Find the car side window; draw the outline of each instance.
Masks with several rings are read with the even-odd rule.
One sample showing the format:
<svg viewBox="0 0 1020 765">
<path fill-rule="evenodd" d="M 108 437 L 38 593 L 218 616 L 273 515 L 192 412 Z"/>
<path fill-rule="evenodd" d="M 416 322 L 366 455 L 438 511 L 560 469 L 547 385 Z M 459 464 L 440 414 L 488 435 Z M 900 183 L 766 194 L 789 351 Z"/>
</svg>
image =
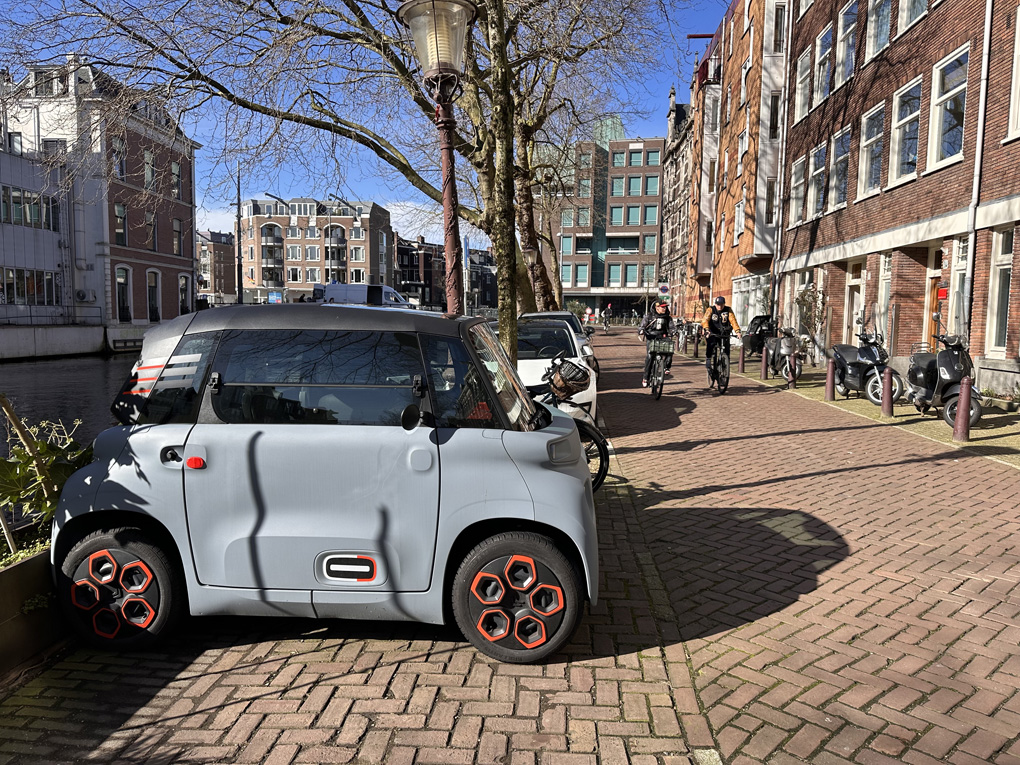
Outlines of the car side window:
<svg viewBox="0 0 1020 765">
<path fill-rule="evenodd" d="M 224 332 L 212 368 L 213 374 L 219 374 L 219 391 L 212 396 L 213 411 L 226 423 L 329 424 L 399 426 L 401 413 L 407 405 L 418 401 L 413 390 L 415 379 L 424 375 L 420 351 L 415 334 L 389 332 L 301 330 L 238 330 Z"/>
<path fill-rule="evenodd" d="M 428 380 L 436 426 L 459 428 L 502 428 L 483 381 L 467 349 L 459 338 L 422 335 L 421 340 L 428 371 Z"/>
<path fill-rule="evenodd" d="M 196 422 L 201 398 L 201 388 L 218 332 L 208 332 L 183 337 L 170 358 L 142 360 L 113 405 L 113 410 L 121 422 L 142 425 L 187 424 Z M 117 412 L 119 407 L 126 414 L 126 418 Z"/>
</svg>

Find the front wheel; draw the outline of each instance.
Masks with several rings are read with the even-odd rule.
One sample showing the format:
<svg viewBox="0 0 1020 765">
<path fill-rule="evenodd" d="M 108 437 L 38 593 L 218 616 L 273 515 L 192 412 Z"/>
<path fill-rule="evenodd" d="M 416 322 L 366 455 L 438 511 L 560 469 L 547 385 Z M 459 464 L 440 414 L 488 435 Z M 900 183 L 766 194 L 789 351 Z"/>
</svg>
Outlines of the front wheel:
<svg viewBox="0 0 1020 765">
<path fill-rule="evenodd" d="M 58 595 L 64 612 L 74 632 L 85 641 L 96 646 L 113 649 L 134 649 L 154 643 L 173 626 L 183 612 L 185 587 L 177 567 L 162 548 L 150 540 L 137 528 L 117 528 L 93 532 L 76 543 L 59 564 Z"/>
<path fill-rule="evenodd" d="M 951 427 L 955 427 L 955 421 L 957 414 L 959 400 L 959 396 L 955 396 L 950 400 L 945 403 L 943 409 L 943 417 L 945 422 Z M 983 411 L 980 403 L 972 392 L 970 403 L 970 427 L 974 427 L 980 421 Z"/>
<path fill-rule="evenodd" d="M 462 633 L 482 654 L 507 663 L 524 663 L 540 661 L 562 648 L 572 636 L 582 616 L 582 592 L 579 574 L 563 554 L 548 537 L 529 532 L 508 532 L 493 536 L 480 543 L 465 557 L 456 574 L 452 590 L 454 616 Z"/>
<path fill-rule="evenodd" d="M 664 381 L 664 360 L 662 355 L 657 354 L 653 364 L 652 372 L 651 391 L 656 401 L 661 397 Z"/>
<path fill-rule="evenodd" d="M 715 362 L 717 388 L 720 394 L 726 393 L 730 377 L 730 360 L 727 354 L 719 353 Z"/>
<path fill-rule="evenodd" d="M 865 395 L 870 402 L 877 406 L 882 406 L 883 387 L 882 374 L 874 371 L 868 378 L 865 384 Z M 903 391 L 903 385 L 902 380 L 898 374 L 893 371 L 892 378 L 892 400 L 894 404 L 902 397 Z"/>
<path fill-rule="evenodd" d="M 608 472 L 609 462 L 608 442 L 603 435 L 597 428 L 582 420 L 575 421 L 584 452 L 590 469 L 593 491 L 599 490 Z"/>
<path fill-rule="evenodd" d="M 600 374 L 600 370 L 599 365 L 595 356 L 588 356 L 585 360 L 591 367 L 595 373 L 596 381 L 598 381 Z"/>
<path fill-rule="evenodd" d="M 790 357 L 784 357 L 783 361 L 781 365 L 780 374 L 784 380 L 790 380 Z M 803 362 L 798 358 L 793 366 L 794 380 L 798 380 L 803 372 Z"/>
</svg>

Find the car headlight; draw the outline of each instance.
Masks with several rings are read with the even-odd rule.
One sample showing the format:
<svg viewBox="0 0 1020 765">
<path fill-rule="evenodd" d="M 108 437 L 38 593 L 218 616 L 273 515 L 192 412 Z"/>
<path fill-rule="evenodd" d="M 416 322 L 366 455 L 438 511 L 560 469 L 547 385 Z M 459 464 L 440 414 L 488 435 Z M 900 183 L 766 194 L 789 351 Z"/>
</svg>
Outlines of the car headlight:
<svg viewBox="0 0 1020 765">
<path fill-rule="evenodd" d="M 583 356 L 589 357 L 594 356 L 594 352 L 591 346 L 585 343 L 582 347 L 581 351 Z"/>
</svg>

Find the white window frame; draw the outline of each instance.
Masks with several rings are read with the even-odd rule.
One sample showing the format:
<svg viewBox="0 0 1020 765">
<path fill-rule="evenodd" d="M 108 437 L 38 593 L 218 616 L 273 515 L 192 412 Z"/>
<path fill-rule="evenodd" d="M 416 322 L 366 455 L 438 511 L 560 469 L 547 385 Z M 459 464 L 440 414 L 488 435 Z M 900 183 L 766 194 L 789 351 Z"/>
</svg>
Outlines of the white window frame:
<svg viewBox="0 0 1020 765">
<path fill-rule="evenodd" d="M 287 283 L 302 283 L 302 268 L 299 266 L 286 266 Z"/>
<path fill-rule="evenodd" d="M 561 285 L 565 287 L 569 287 L 573 286 L 573 264 L 569 263 L 561 263 L 561 271 L 560 275 Z M 564 280 L 564 273 L 566 273 L 566 277 Z"/>
<path fill-rule="evenodd" d="M 301 245 L 287 245 L 286 261 L 302 261 Z"/>
<path fill-rule="evenodd" d="M 986 357 L 1005 360 L 1009 337 L 1009 299 L 1007 295 L 1006 316 L 1000 316 L 997 298 L 1003 273 L 1007 271 L 1010 282 L 1008 292 L 1012 293 L 1012 269 L 1015 247 L 1015 229 L 1011 224 L 1008 228 L 1000 229 L 993 232 L 993 243 L 990 270 L 987 319 L 985 336 L 986 340 Z M 994 342 L 995 331 L 1000 321 L 1006 326 L 1005 342 L 1000 345 Z M 1006 245 L 1008 240 L 1008 250 Z"/>
<path fill-rule="evenodd" d="M 957 298 L 963 300 L 965 306 L 967 302 L 962 293 L 965 282 L 970 241 L 967 234 L 956 237 L 953 242 L 953 254 L 950 278 L 950 289 L 949 310 L 943 316 L 943 330 L 951 334 L 961 331 L 955 320 L 955 316 L 957 308 Z M 966 315 L 961 315 L 961 321 L 965 323 L 967 319 Z"/>
<path fill-rule="evenodd" d="M 623 286 L 632 288 L 640 286 L 640 264 L 636 262 L 628 262 L 623 264 L 623 276 L 622 278 Z M 633 268 L 633 282 L 630 278 L 631 268 Z"/>
<path fill-rule="evenodd" d="M 364 247 L 358 246 L 350 247 L 350 261 L 361 263 L 365 262 L 365 252 Z"/>
<path fill-rule="evenodd" d="M 881 161 L 879 165 L 877 182 L 870 190 L 867 186 L 868 177 L 867 170 L 870 166 L 867 160 L 873 145 L 877 142 L 882 142 L 880 153 L 884 156 L 885 147 L 884 142 L 885 136 L 884 129 L 885 121 L 884 117 L 885 101 L 882 101 L 864 114 L 861 120 L 859 153 L 858 160 L 858 176 L 857 201 L 880 193 L 882 188 L 881 181 Z M 880 111 L 882 112 L 882 127 L 877 136 L 867 139 L 867 122 Z"/>
<path fill-rule="evenodd" d="M 309 245 L 304 247 L 305 253 L 305 261 L 320 261 L 320 250 L 318 245 Z"/>
<path fill-rule="evenodd" d="M 936 63 L 932 70 L 928 144 L 926 172 L 931 172 L 940 168 L 962 161 L 964 155 L 966 115 L 966 100 L 971 62 L 969 56 L 969 42 Z M 960 149 L 958 153 L 939 159 L 938 154 L 941 147 L 941 116 L 940 111 L 943 105 L 960 94 L 964 93 L 964 118 L 960 127 L 961 131 Z M 963 84 L 958 86 L 944 94 L 939 94 L 940 70 L 965 54 L 967 55 L 966 74 Z"/>
<path fill-rule="evenodd" d="M 305 279 L 306 283 L 310 283 L 315 284 L 319 283 L 319 273 L 320 269 L 317 267 L 305 268 Z"/>
<path fill-rule="evenodd" d="M 785 23 L 786 14 L 788 6 L 783 3 L 777 3 L 774 8 L 772 24 L 773 22 L 772 54 L 780 54 L 784 53 L 786 45 L 785 34 L 786 34 Z"/>
<path fill-rule="evenodd" d="M 726 219 L 725 214 L 722 214 L 720 222 L 720 226 L 718 231 L 719 251 L 722 252 L 725 247 L 725 243 L 726 239 L 725 235 L 726 229 Z"/>
<path fill-rule="evenodd" d="M 920 152 L 916 151 L 915 162 L 915 168 L 913 172 L 901 175 L 899 171 L 900 167 L 899 156 L 901 137 L 907 125 L 914 120 L 918 120 L 918 143 L 921 137 L 919 126 L 921 110 L 921 100 L 923 100 L 923 77 L 919 76 L 896 91 L 891 99 L 891 134 L 889 159 L 888 182 L 887 188 L 912 180 L 917 177 L 917 161 L 920 157 Z M 898 102 L 901 96 L 915 87 L 919 87 L 921 92 L 921 98 L 918 103 L 917 111 L 907 118 L 902 120 L 898 119 Z"/>
<path fill-rule="evenodd" d="M 828 141 L 813 148 L 808 154 L 807 197 L 807 221 L 816 218 L 824 213 L 824 206 L 827 201 L 824 197 L 827 187 L 827 180 L 825 176 L 828 154 Z M 818 197 L 819 189 L 823 195 L 820 207 Z M 822 151 L 821 162 L 818 162 L 820 152 Z"/>
<path fill-rule="evenodd" d="M 903 34 L 927 15 L 928 11 L 928 4 L 927 0 L 920 0 L 924 4 L 924 8 L 913 20 L 907 19 L 907 14 L 910 4 L 910 0 L 900 0 L 897 24 L 897 38 Z"/>
<path fill-rule="evenodd" d="M 806 184 L 807 176 L 806 172 L 807 162 L 806 156 L 802 156 L 791 164 L 791 176 L 790 219 L 788 225 L 791 228 L 806 221 Z"/>
<path fill-rule="evenodd" d="M 1010 105 L 1009 120 L 1006 141 L 1020 137 L 1020 5 L 1014 16 L 1014 24 L 1015 32 Z"/>
<path fill-rule="evenodd" d="M 561 209 L 560 222 L 561 228 L 572 228 L 574 225 L 574 209 L 569 207 Z"/>
<path fill-rule="evenodd" d="M 747 81 L 747 76 L 751 67 L 751 61 L 749 56 L 744 62 L 741 67 L 740 94 L 740 105 L 743 106 L 747 101 L 748 96 Z"/>
<path fill-rule="evenodd" d="M 833 48 L 834 37 L 832 24 L 828 24 L 817 37 L 815 43 L 814 85 L 812 99 L 812 108 L 816 107 L 826 99 L 831 92 Z M 828 47 L 823 53 L 823 39 L 828 35 Z"/>
<path fill-rule="evenodd" d="M 765 224 L 769 226 L 774 226 L 776 222 L 776 210 L 777 178 L 771 177 L 766 179 L 765 211 Z"/>
<path fill-rule="evenodd" d="M 560 241 L 560 254 L 569 256 L 574 254 L 574 239 L 573 235 L 562 235 Z"/>
<path fill-rule="evenodd" d="M 813 0 L 801 0 L 799 5 L 798 20 L 800 19 L 813 4 Z"/>
<path fill-rule="evenodd" d="M 858 0 L 852 0 L 840 9 L 838 17 L 837 35 L 835 43 L 836 51 L 836 59 L 834 79 L 834 90 L 839 88 L 853 77 L 856 64 L 856 33 L 858 13 L 855 9 L 852 24 L 847 25 L 847 14 L 852 5 L 859 8 Z M 849 73 L 844 74 L 848 61 L 850 66 Z"/>
<path fill-rule="evenodd" d="M 866 28 L 866 50 L 865 63 L 869 62 L 890 45 L 891 39 L 891 0 L 868 0 L 868 8 Z M 889 22 L 885 31 L 886 41 L 879 48 L 876 33 L 877 10 L 884 4 L 889 4 Z"/>
<path fill-rule="evenodd" d="M 162 300 L 162 274 L 158 269 L 150 268 L 145 270 L 145 289 L 146 301 L 145 299 L 146 313 L 144 319 L 146 323 L 151 323 L 151 307 L 149 291 L 149 279 L 150 275 L 156 275 L 156 282 L 155 286 L 156 290 L 155 303 L 156 309 L 161 322 L 166 318 L 163 311 Z"/>
<path fill-rule="evenodd" d="M 650 175 L 644 177 L 644 196 L 659 196 L 659 175 Z M 655 188 L 654 191 L 649 190 L 649 182 L 653 182 Z"/>
<path fill-rule="evenodd" d="M 717 159 L 710 159 L 709 161 L 707 177 L 707 193 L 714 194 L 716 190 L 717 163 Z"/>
<path fill-rule="evenodd" d="M 355 284 L 365 283 L 365 269 L 361 268 L 354 268 L 349 270 L 350 278 L 350 283 Z"/>
<path fill-rule="evenodd" d="M 740 133 L 738 140 L 737 165 L 735 178 L 742 175 L 743 165 L 743 157 L 747 150 L 747 131 L 745 130 Z"/>
<path fill-rule="evenodd" d="M 576 286 L 581 287 L 587 287 L 589 283 L 588 276 L 589 268 L 588 264 L 580 264 L 575 264 L 575 268 Z M 584 269 L 584 279 L 581 278 L 582 268 Z"/>
<path fill-rule="evenodd" d="M 811 92 L 810 84 L 811 80 L 811 59 L 812 51 L 810 46 L 797 58 L 795 96 L 795 124 L 804 118 L 810 110 Z"/>
<path fill-rule="evenodd" d="M 846 207 L 850 196 L 849 177 L 852 135 L 849 126 L 833 135 L 831 142 L 830 157 L 829 184 L 827 206 L 830 212 Z M 836 198 L 837 180 L 836 166 L 841 160 L 846 166 L 844 173 L 846 180 L 846 195 L 842 201 L 834 204 Z M 840 156 L 842 160 L 837 157 L 836 150 L 837 142 L 845 136 L 847 137 L 846 153 Z"/>
</svg>

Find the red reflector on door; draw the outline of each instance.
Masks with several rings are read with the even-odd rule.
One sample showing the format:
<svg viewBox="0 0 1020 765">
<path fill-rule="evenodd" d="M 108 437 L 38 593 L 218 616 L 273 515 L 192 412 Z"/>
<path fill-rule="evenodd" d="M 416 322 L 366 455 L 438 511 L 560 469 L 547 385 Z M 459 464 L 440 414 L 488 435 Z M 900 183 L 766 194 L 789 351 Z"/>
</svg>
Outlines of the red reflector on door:
<svg viewBox="0 0 1020 765">
<path fill-rule="evenodd" d="M 204 468 L 206 464 L 204 459 L 200 457 L 194 456 L 188 458 L 186 462 L 186 467 L 194 469 L 199 469 Z"/>
</svg>

